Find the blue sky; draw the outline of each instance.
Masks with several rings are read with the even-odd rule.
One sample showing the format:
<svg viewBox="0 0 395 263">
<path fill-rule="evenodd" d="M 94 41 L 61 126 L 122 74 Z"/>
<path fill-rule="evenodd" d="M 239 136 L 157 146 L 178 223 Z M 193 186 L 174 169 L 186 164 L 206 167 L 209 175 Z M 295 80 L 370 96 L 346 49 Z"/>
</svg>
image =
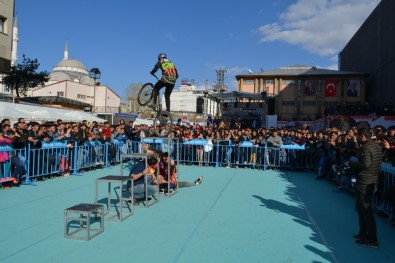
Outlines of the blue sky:
<svg viewBox="0 0 395 263">
<path fill-rule="evenodd" d="M 216 69 L 226 68 L 225 82 L 231 91 L 236 89 L 235 75 L 264 70 L 270 70 L 289 65 L 300 64 L 324 68 L 337 69 L 337 55 L 381 0 L 279 0 L 273 1 L 255 0 L 235 1 L 215 0 L 186 1 L 176 0 L 163 1 L 97 0 L 69 0 L 65 1 L 47 0 L 15 0 L 19 29 L 18 55 L 20 59 L 23 54 L 32 59 L 37 58 L 40 63 L 40 70 L 51 72 L 53 67 L 63 59 L 63 51 L 67 40 L 69 49 L 69 57 L 81 61 L 88 70 L 93 67 L 98 67 L 102 73 L 100 83 L 110 87 L 124 99 L 128 85 L 134 83 L 154 81 L 149 72 L 154 66 L 158 53 L 165 52 L 176 65 L 180 74 L 179 85 L 181 79 L 193 80 L 198 87 L 203 87 L 206 82 L 213 86 L 217 80 Z"/>
</svg>

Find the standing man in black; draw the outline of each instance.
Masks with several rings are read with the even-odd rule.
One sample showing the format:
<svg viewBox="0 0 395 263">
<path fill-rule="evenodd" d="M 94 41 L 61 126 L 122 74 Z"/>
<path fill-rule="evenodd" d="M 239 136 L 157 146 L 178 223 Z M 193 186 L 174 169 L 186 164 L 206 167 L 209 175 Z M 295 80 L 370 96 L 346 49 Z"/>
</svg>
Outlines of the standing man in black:
<svg viewBox="0 0 395 263">
<path fill-rule="evenodd" d="M 357 160 L 350 161 L 351 166 L 356 169 L 357 173 L 356 205 L 356 209 L 359 217 L 359 233 L 353 236 L 358 244 L 376 248 L 380 247 L 377 237 L 377 228 L 372 206 L 372 198 L 377 189 L 378 180 L 382 158 L 382 150 L 378 143 L 371 140 L 371 132 L 367 129 L 365 129 L 360 132 L 360 138 L 363 144 L 362 148 L 361 157 Z"/>
<path fill-rule="evenodd" d="M 20 149 L 26 147 L 26 143 L 28 142 L 28 134 L 27 125 L 24 118 L 19 118 L 16 126 L 15 133 L 15 138 L 13 141 L 13 148 L 16 149 Z"/>
</svg>

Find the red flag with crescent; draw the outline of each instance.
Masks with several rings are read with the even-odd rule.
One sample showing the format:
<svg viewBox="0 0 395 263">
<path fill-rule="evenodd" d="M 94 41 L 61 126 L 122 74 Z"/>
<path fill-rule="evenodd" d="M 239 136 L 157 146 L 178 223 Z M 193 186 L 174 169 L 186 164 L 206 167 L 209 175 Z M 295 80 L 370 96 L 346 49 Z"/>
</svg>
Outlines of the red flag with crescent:
<svg viewBox="0 0 395 263">
<path fill-rule="evenodd" d="M 332 97 L 337 96 L 337 85 L 338 81 L 336 80 L 326 80 L 325 83 L 325 96 L 328 97 Z"/>
</svg>

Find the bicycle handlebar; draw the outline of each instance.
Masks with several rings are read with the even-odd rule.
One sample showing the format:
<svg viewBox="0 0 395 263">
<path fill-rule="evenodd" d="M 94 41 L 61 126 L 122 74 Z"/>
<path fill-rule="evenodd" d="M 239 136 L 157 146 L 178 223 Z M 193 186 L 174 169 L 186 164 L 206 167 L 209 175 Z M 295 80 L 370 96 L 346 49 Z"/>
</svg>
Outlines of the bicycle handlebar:
<svg viewBox="0 0 395 263">
<path fill-rule="evenodd" d="M 156 73 L 151 73 L 150 71 L 150 74 L 156 78 L 158 80 L 160 79 L 154 74 Z"/>
</svg>

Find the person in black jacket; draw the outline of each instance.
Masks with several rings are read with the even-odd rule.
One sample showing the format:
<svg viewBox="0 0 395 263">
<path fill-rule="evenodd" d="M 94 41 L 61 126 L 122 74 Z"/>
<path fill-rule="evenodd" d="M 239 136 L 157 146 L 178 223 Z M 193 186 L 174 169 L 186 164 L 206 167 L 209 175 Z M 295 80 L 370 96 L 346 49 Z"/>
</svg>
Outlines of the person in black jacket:
<svg viewBox="0 0 395 263">
<path fill-rule="evenodd" d="M 372 207 L 372 199 L 374 194 L 377 190 L 378 179 L 382 160 L 382 150 L 378 143 L 374 142 L 371 138 L 372 135 L 368 129 L 360 130 L 360 138 L 362 142 L 362 149 L 360 159 L 350 159 L 350 166 L 357 171 L 356 207 L 359 219 L 359 233 L 353 236 L 358 244 L 376 248 L 378 248 L 379 244 L 377 237 L 377 230 L 376 223 Z"/>
<path fill-rule="evenodd" d="M 178 73 L 176 67 L 173 62 L 167 59 L 167 55 L 164 53 L 159 53 L 157 62 L 154 67 L 150 73 L 154 75 L 160 68 L 162 72 L 162 76 L 160 80 L 154 85 L 153 94 L 153 103 L 148 106 L 156 110 L 157 97 L 158 99 L 160 88 L 167 87 L 164 94 L 166 106 L 166 110 L 170 113 L 170 96 L 175 85 L 176 81 L 178 77 Z"/>
</svg>

